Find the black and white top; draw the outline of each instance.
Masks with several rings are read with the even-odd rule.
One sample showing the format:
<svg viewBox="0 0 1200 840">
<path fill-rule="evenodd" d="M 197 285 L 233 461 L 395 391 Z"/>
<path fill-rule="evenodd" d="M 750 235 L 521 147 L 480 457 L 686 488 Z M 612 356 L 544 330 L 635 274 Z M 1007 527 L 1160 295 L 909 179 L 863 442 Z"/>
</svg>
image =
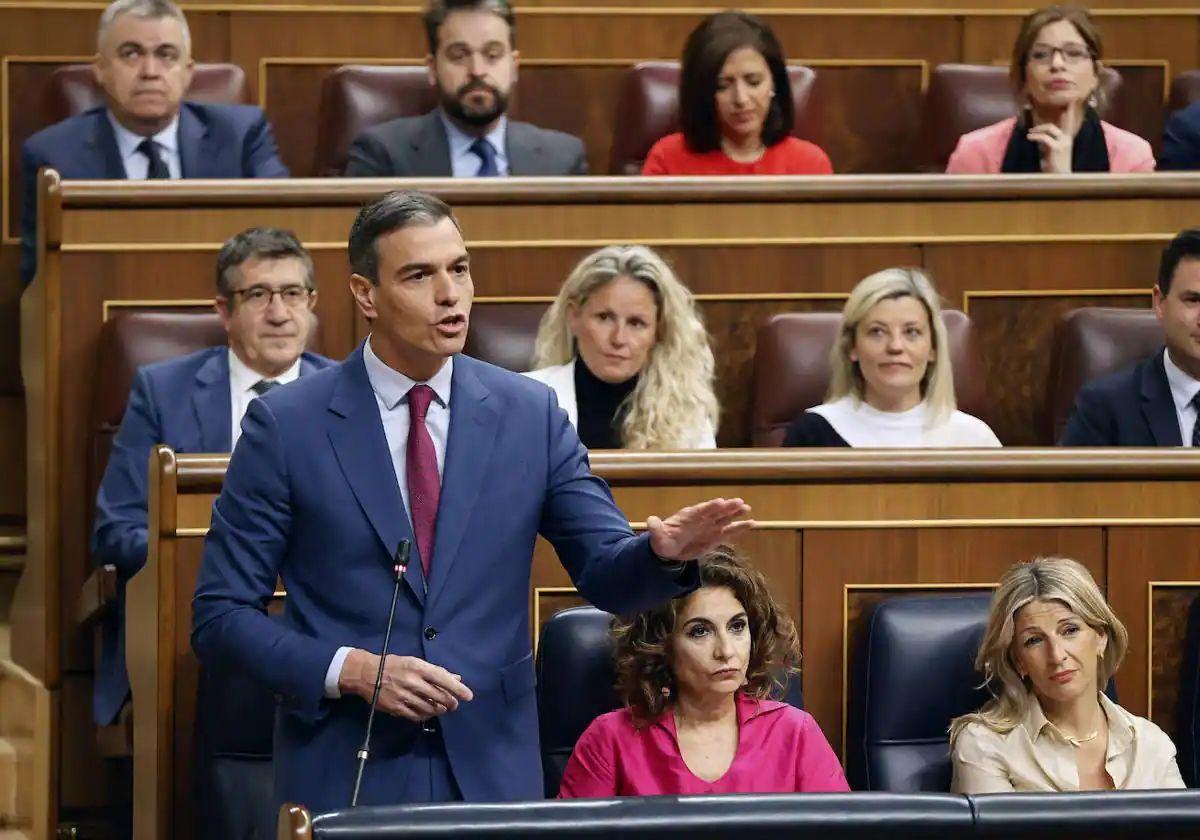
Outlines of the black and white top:
<svg viewBox="0 0 1200 840">
<path fill-rule="evenodd" d="M 808 409 L 789 427 L 783 446 L 833 447 L 837 446 L 911 448 L 998 447 L 1002 445 L 993 432 L 982 420 L 956 410 L 943 422 L 936 424 L 929 423 L 929 407 L 923 402 L 909 410 L 901 412 L 887 412 L 879 410 L 853 396 L 845 396 L 835 401 Z"/>
</svg>

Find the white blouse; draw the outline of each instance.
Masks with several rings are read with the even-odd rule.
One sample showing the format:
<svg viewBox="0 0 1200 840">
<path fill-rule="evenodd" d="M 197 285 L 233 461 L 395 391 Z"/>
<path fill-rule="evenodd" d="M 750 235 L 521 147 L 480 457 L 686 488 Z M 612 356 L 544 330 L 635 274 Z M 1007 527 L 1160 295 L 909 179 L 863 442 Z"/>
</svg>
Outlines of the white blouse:
<svg viewBox="0 0 1200 840">
<path fill-rule="evenodd" d="M 910 410 L 899 412 L 880 411 L 854 396 L 848 395 L 833 402 L 814 407 L 808 410 L 823 417 L 844 441 L 852 447 L 931 448 L 964 447 L 998 447 L 1002 444 L 987 424 L 977 418 L 960 411 L 955 411 L 945 420 L 936 424 L 930 424 L 928 404 L 922 402 Z"/>
</svg>

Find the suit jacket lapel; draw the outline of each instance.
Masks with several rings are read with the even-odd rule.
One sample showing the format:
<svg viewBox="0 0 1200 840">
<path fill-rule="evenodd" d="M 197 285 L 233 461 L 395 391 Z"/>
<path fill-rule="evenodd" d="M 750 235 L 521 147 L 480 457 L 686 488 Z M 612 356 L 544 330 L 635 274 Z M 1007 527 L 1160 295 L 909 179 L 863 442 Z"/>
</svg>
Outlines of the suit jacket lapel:
<svg viewBox="0 0 1200 840">
<path fill-rule="evenodd" d="M 509 119 L 506 131 L 506 151 L 509 167 L 509 174 L 513 176 L 532 175 L 540 174 L 538 163 L 542 156 L 542 150 L 538 141 L 525 130 L 527 126 Z"/>
<path fill-rule="evenodd" d="M 376 399 L 368 378 L 360 346 L 343 365 L 329 405 L 331 415 L 328 434 L 338 461 L 354 495 L 380 540 L 389 564 L 401 540 L 415 541 L 403 504 Z M 410 562 L 405 579 L 418 600 L 423 603 L 425 586 L 419 563 Z"/>
<path fill-rule="evenodd" d="M 232 415 L 228 353 L 227 348 L 216 348 L 196 373 L 195 386 L 192 391 L 192 404 L 200 434 L 201 444 L 205 452 L 229 452 L 232 448 Z"/>
<path fill-rule="evenodd" d="M 1161 350 L 1143 366 L 1141 389 L 1143 412 L 1157 446 L 1182 446 L 1178 417 L 1166 373 Z"/>
<path fill-rule="evenodd" d="M 430 601 L 434 601 L 450 579 L 450 573 L 488 469 L 497 430 L 497 415 L 495 409 L 486 403 L 490 393 L 478 379 L 472 367 L 472 360 L 460 355 L 455 357 L 450 404 L 450 422 L 435 536 L 434 556 L 431 564 Z"/>
<path fill-rule="evenodd" d="M 98 108 L 93 113 L 92 131 L 87 143 L 94 160 L 91 170 L 103 173 L 104 178 L 114 180 L 123 180 L 127 177 L 114 131 L 108 117 L 107 108 Z"/>
<path fill-rule="evenodd" d="M 179 121 L 178 140 L 182 174 L 183 178 L 204 178 L 215 176 L 208 165 L 214 161 L 219 150 L 209 149 L 208 128 L 185 103 L 181 108 Z"/>
<path fill-rule="evenodd" d="M 413 159 L 413 174 L 417 176 L 440 177 L 447 177 L 453 174 L 450 156 L 448 139 L 438 111 L 434 110 L 423 118 L 424 122 L 410 140 Z"/>
</svg>

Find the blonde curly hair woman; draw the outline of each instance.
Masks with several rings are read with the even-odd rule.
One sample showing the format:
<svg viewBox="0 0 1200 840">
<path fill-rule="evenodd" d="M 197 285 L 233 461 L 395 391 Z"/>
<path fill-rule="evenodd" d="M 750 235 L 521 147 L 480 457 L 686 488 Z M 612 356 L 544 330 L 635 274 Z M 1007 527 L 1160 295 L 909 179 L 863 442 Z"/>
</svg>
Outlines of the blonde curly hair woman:
<svg viewBox="0 0 1200 840">
<path fill-rule="evenodd" d="M 661 257 L 645 246 L 607 246 L 585 257 L 570 274 L 540 324 L 535 347 L 535 369 L 527 375 L 552 387 L 587 448 L 664 449 L 714 448 L 719 409 L 713 389 L 714 356 L 690 291 L 681 283 Z"/>
</svg>

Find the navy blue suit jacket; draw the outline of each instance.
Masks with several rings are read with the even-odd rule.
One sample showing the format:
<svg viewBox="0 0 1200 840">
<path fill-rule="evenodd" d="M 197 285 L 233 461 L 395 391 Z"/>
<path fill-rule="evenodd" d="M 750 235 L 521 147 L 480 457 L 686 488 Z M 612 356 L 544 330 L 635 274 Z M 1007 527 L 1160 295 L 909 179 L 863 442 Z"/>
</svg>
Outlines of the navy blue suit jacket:
<svg viewBox="0 0 1200 840">
<path fill-rule="evenodd" d="M 219 662 L 255 676 L 282 697 L 276 722 L 274 764 L 277 801 L 301 802 L 319 812 L 348 805 L 369 705 L 357 696 L 325 699 L 323 679 L 340 645 L 381 651 L 393 588 L 391 566 L 399 542 L 413 537 L 360 347 L 347 361 L 252 402 L 213 513 L 193 605 L 193 646 L 202 662 Z M 648 533 L 635 537 L 604 482 L 590 473 L 586 450 L 548 387 L 525 377 L 459 354 L 454 359 L 448 436 L 430 580 L 424 581 L 415 541 L 399 603 L 389 653 L 420 657 L 460 675 L 475 697 L 441 718 L 441 733 L 456 782 L 468 802 L 543 798 L 529 608 L 532 551 L 539 533 L 548 538 L 581 594 L 606 611 L 631 612 L 649 608 L 699 585 L 696 563 L 675 574 L 650 551 Z M 419 727 L 401 719 L 379 715 L 359 803 L 396 803 L 405 784 Z M 268 618 L 263 610 L 281 575 L 288 595 L 281 623 Z"/>
<path fill-rule="evenodd" d="M 179 148 L 183 178 L 286 178 L 290 173 L 279 158 L 274 137 L 262 111 L 258 107 L 242 105 L 220 105 L 185 102 L 181 105 L 179 124 Z M 42 166 L 52 167 L 66 179 L 120 180 L 126 177 L 115 135 L 107 115 L 107 108 L 102 105 L 38 131 L 23 144 L 22 155 L 23 198 L 21 232 L 22 247 L 21 276 L 25 283 L 32 281 L 36 268 L 36 217 L 37 173 Z"/>
<path fill-rule="evenodd" d="M 1158 161 L 1158 170 L 1187 170 L 1200 169 L 1200 101 L 1177 111 L 1170 116 L 1165 127 L 1162 148 Z"/>
<path fill-rule="evenodd" d="M 1096 380 L 1084 386 L 1078 395 L 1060 444 L 1071 446 L 1182 446 L 1179 422 L 1160 350 L 1150 357 L 1129 368 Z"/>
<path fill-rule="evenodd" d="M 124 650 L 124 583 L 142 568 L 147 559 L 147 470 L 150 450 L 162 442 L 179 452 L 212 453 L 230 452 L 232 431 L 228 347 L 210 347 L 182 357 L 144 366 L 137 371 L 122 422 L 113 442 L 112 449 L 97 496 L 96 516 L 91 544 L 91 556 L 95 565 L 115 564 L 119 574 L 117 620 L 105 624 L 101 652 L 94 685 L 94 713 L 98 723 L 111 724 L 129 692 Z M 304 353 L 301 363 L 301 376 L 308 376 L 334 362 L 316 354 Z"/>
</svg>

